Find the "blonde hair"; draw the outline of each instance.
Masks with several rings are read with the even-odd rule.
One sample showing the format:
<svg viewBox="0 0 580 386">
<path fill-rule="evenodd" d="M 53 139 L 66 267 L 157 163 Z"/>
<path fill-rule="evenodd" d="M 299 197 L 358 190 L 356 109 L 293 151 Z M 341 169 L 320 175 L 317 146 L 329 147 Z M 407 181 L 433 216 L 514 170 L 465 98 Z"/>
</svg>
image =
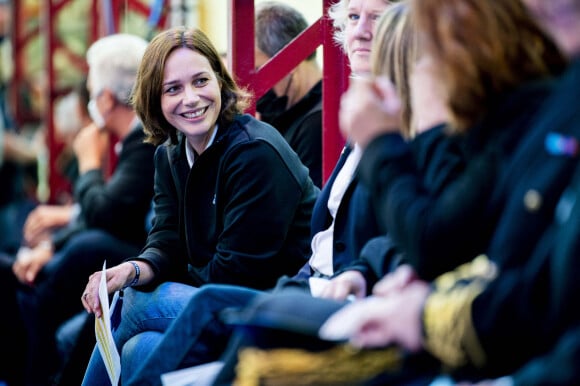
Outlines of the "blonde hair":
<svg viewBox="0 0 580 386">
<path fill-rule="evenodd" d="M 417 58 L 417 50 L 416 37 L 410 20 L 408 3 L 403 2 L 391 6 L 382 14 L 376 26 L 375 37 L 371 51 L 371 72 L 373 76 L 387 76 L 393 83 L 401 102 L 401 131 L 404 136 L 410 138 L 415 134 L 411 123 L 412 112 L 409 79 L 411 70 Z"/>
</svg>

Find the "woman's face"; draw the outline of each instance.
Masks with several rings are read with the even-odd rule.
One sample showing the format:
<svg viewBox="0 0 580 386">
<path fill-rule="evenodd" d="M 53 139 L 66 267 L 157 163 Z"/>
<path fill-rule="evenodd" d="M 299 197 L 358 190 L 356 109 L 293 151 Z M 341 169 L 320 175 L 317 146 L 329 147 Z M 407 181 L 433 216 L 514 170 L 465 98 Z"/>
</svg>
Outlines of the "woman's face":
<svg viewBox="0 0 580 386">
<path fill-rule="evenodd" d="M 576 56 L 580 55 L 580 0 L 523 0 L 524 3 L 538 22 L 553 38 L 563 52 L 571 56 Z"/>
<path fill-rule="evenodd" d="M 381 15 L 388 6 L 388 2 L 384 0 L 350 0 L 348 4 L 347 22 L 345 29 L 345 46 L 350 65 L 351 71 L 355 74 L 365 74 L 370 72 L 370 54 L 375 24 Z"/>
<path fill-rule="evenodd" d="M 202 153 L 213 133 L 221 108 L 221 91 L 220 84 L 207 58 L 197 52 L 187 48 L 178 48 L 169 55 L 165 64 L 162 89 L 161 106 L 165 118 L 169 123 L 186 136 L 189 142 L 198 154 Z"/>
</svg>

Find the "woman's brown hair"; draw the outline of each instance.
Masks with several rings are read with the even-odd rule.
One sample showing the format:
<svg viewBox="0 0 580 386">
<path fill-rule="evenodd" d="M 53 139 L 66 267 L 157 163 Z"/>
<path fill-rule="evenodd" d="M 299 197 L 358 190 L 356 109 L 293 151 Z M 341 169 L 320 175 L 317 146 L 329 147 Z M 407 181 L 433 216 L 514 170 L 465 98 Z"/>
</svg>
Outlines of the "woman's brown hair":
<svg viewBox="0 0 580 386">
<path fill-rule="evenodd" d="M 217 124 L 221 126 L 226 126 L 230 124 L 236 115 L 242 113 L 249 103 L 249 93 L 239 88 L 225 67 L 219 54 L 210 40 L 201 30 L 193 28 L 176 27 L 160 33 L 150 42 L 145 52 L 137 74 L 137 78 L 132 100 L 135 109 L 144 126 L 146 137 L 145 141 L 158 145 L 169 138 L 172 144 L 177 142 L 177 129 L 168 123 L 163 114 L 161 107 L 162 88 L 165 64 L 169 55 L 177 48 L 188 48 L 206 57 L 221 86 L 221 109 Z"/>
<path fill-rule="evenodd" d="M 412 0 L 412 17 L 418 29 L 418 35 L 425 51 L 434 58 L 440 72 L 442 83 L 447 91 L 446 102 L 450 112 L 450 128 L 457 132 L 464 132 L 483 116 L 500 94 L 514 89 L 526 81 L 554 76 L 562 72 L 566 64 L 565 60 L 555 45 L 533 20 L 520 0 Z"/>
</svg>

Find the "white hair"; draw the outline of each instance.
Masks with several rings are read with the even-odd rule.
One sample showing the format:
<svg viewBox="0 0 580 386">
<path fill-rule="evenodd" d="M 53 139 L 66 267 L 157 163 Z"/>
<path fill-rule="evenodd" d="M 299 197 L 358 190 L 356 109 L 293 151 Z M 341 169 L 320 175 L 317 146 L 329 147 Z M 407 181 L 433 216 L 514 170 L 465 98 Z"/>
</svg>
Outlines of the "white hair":
<svg viewBox="0 0 580 386">
<path fill-rule="evenodd" d="M 346 53 L 346 46 L 345 29 L 347 24 L 348 18 L 348 7 L 350 0 L 338 0 L 337 2 L 332 4 L 329 8 L 328 12 L 328 16 L 332 19 L 334 29 L 335 29 L 333 38 L 336 44 L 339 45 Z M 384 0 L 385 3 L 392 3 L 388 0 Z"/>
<path fill-rule="evenodd" d="M 132 91 L 135 83 L 137 71 L 148 43 L 145 39 L 135 35 L 121 33 L 107 36 L 100 39 L 93 43 L 89 48 L 86 55 L 89 71 L 88 82 L 93 96 L 104 89 L 110 90 L 118 101 L 125 104 L 129 104 Z"/>
<path fill-rule="evenodd" d="M 349 0 L 339 0 L 338 2 L 334 3 L 329 7 L 328 12 L 328 16 L 332 19 L 333 25 L 335 29 L 333 38 L 335 42 L 345 50 L 345 40 L 344 31 L 346 27 L 347 20 L 348 14 L 348 8 Z"/>
</svg>

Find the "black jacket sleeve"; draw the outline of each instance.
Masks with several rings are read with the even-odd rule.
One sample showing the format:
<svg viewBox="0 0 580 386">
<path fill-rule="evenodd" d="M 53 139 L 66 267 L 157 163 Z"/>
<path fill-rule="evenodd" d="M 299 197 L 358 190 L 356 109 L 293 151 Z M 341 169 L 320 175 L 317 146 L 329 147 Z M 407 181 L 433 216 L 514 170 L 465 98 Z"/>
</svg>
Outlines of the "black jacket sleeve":
<svg viewBox="0 0 580 386">
<path fill-rule="evenodd" d="M 145 226 L 145 219 L 148 212 L 153 194 L 153 179 L 154 173 L 153 156 L 155 149 L 154 145 L 143 143 L 144 134 L 138 129 L 130 133 L 123 142 L 123 147 L 115 168 L 110 178 L 106 180 L 101 170 L 90 170 L 79 176 L 74 187 L 74 194 L 75 200 L 80 206 L 80 213 L 75 221 L 52 236 L 56 249 L 63 245 L 71 236 L 84 229 L 95 228 L 103 230 L 122 240 L 141 246 L 146 237 Z"/>
<path fill-rule="evenodd" d="M 425 172 L 418 169 L 416 159 L 409 144 L 396 134 L 387 134 L 369 144 L 360 162 L 361 181 L 368 187 L 375 200 L 375 206 L 384 231 L 395 241 L 407 260 L 423 278 L 429 280 L 475 256 L 483 249 L 483 241 L 489 238 L 490 229 L 485 229 L 486 205 L 492 189 L 491 182 L 494 169 L 489 165 L 495 163 L 494 154 L 489 154 L 475 160 L 466 166 L 466 159 L 454 152 L 443 152 L 429 161 L 432 167 L 449 176 L 430 177 L 432 181 L 444 181 L 437 190 L 428 183 Z"/>
</svg>

